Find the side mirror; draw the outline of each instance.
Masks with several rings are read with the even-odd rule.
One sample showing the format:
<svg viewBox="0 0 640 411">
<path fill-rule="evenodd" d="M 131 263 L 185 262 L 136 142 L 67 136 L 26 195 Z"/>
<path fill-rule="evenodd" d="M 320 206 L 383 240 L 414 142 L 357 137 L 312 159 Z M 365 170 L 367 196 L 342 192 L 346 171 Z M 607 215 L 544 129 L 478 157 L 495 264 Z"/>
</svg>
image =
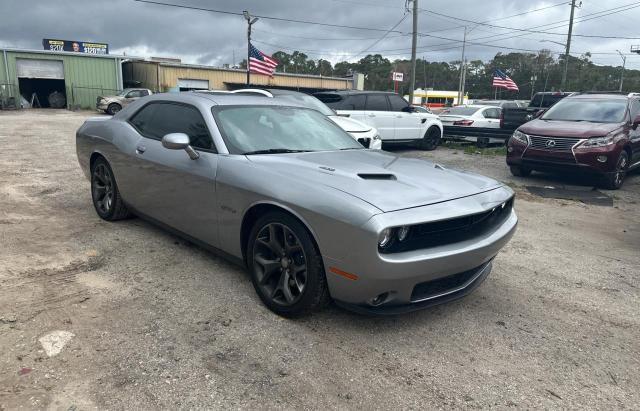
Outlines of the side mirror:
<svg viewBox="0 0 640 411">
<path fill-rule="evenodd" d="M 191 159 L 195 160 L 199 158 L 199 153 L 193 149 L 190 145 L 190 140 L 189 136 L 183 133 L 171 133 L 166 135 L 162 139 L 162 146 L 167 149 L 174 150 L 185 150 Z"/>
<path fill-rule="evenodd" d="M 545 109 L 541 109 L 543 110 L 538 110 L 534 116 L 534 118 L 538 118 L 542 116 L 547 110 Z"/>
<path fill-rule="evenodd" d="M 640 114 L 638 114 L 633 121 L 632 126 L 632 127 L 634 130 L 637 129 L 640 124 Z"/>
</svg>

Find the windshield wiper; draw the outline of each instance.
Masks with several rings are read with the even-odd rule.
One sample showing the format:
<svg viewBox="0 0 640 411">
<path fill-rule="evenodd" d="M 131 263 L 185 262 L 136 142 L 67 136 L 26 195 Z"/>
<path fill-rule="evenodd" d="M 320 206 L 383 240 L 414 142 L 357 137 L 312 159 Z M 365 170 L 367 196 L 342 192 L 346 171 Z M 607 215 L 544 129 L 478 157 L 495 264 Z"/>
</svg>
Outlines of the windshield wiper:
<svg viewBox="0 0 640 411">
<path fill-rule="evenodd" d="M 269 154 L 292 153 L 308 152 L 312 150 L 296 150 L 281 148 L 273 148 L 271 149 L 266 149 L 247 152 L 244 153 L 244 155 L 248 155 Z"/>
</svg>

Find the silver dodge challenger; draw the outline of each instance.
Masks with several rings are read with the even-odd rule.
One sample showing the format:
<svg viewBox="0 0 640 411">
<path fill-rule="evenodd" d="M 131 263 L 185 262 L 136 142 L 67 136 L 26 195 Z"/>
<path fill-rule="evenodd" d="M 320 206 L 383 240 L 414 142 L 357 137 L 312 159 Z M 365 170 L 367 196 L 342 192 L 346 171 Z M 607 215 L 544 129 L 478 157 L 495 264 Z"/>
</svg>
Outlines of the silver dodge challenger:
<svg viewBox="0 0 640 411">
<path fill-rule="evenodd" d="M 279 100 L 237 95 L 211 95 L 196 93 L 174 93 L 149 96 L 129 105 L 113 117 L 89 118 L 76 133 L 76 146 L 79 163 L 90 181 L 93 204 L 99 217 L 112 222 L 135 215 L 157 224 L 186 239 L 247 266 L 257 294 L 268 308 L 281 316 L 297 316 L 316 310 L 332 299 L 340 305 L 364 313 L 393 314 L 420 309 L 462 297 L 478 287 L 489 274 L 494 257 L 513 235 L 517 226 L 513 190 L 497 181 L 475 174 L 448 169 L 434 163 L 365 148 L 319 112 Z"/>
</svg>

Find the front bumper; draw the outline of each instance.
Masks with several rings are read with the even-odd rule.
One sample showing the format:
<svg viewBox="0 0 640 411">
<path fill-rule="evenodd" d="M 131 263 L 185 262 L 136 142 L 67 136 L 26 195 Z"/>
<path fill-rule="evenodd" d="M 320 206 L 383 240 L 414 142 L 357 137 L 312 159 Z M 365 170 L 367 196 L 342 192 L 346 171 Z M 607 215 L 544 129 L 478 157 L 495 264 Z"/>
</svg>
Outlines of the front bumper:
<svg viewBox="0 0 640 411">
<path fill-rule="evenodd" d="M 108 106 L 107 102 L 101 102 L 96 104 L 96 109 L 99 111 L 106 111 L 108 107 Z"/>
<path fill-rule="evenodd" d="M 450 244 L 441 245 L 429 248 L 381 255 L 377 249 L 377 235 L 373 242 L 364 241 L 354 247 L 346 258 L 340 261 L 325 257 L 325 267 L 331 295 L 339 304 L 357 311 L 372 313 L 396 313 L 417 310 L 464 296 L 481 284 L 491 270 L 491 261 L 514 234 L 517 226 L 517 216 L 512 209 L 510 214 L 497 226 L 472 238 Z M 381 227 L 398 226 L 431 220 L 436 221 L 472 214 L 490 209 L 508 200 L 514 194 L 507 186 L 473 196 L 432 205 L 377 215 L 367 224 L 370 231 L 379 232 Z M 340 272 L 353 273 L 358 279 L 351 278 L 336 274 L 335 267 Z M 375 299 L 382 295 L 382 300 Z"/>
<path fill-rule="evenodd" d="M 377 150 L 382 149 L 382 141 L 378 134 L 376 128 L 366 132 L 349 132 L 350 135 L 359 142 L 366 148 Z"/>
</svg>

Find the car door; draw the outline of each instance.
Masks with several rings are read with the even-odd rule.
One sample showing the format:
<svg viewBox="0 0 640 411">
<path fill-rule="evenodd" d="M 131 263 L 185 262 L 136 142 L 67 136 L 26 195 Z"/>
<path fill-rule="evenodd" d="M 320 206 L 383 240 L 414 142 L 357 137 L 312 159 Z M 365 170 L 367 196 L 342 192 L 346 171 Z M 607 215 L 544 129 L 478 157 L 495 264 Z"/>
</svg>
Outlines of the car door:
<svg viewBox="0 0 640 411">
<path fill-rule="evenodd" d="M 126 199 L 136 210 L 160 222 L 209 244 L 217 246 L 216 200 L 215 183 L 218 161 L 218 156 L 204 116 L 211 113 L 203 113 L 196 107 L 182 103 L 158 101 L 147 104 L 131 117 L 128 122 L 138 135 L 126 175 L 129 180 Z M 196 160 L 192 160 L 184 150 L 172 150 L 162 147 L 161 138 L 168 133 L 185 133 L 190 137 L 191 145 L 201 156 Z"/>
<path fill-rule="evenodd" d="M 422 138 L 424 119 L 424 115 L 416 111 L 410 112 L 405 110 L 409 107 L 409 103 L 405 99 L 398 95 L 389 93 L 388 98 L 391 110 L 395 117 L 394 123 L 395 129 L 395 140 L 414 140 Z"/>
<path fill-rule="evenodd" d="M 495 128 L 500 128 L 500 119 L 501 109 L 496 107 L 490 107 L 483 109 L 480 114 L 481 116 L 480 122 L 481 120 L 482 125 L 478 125 L 478 127 Z"/>
<path fill-rule="evenodd" d="M 365 107 L 366 97 L 364 94 L 356 94 L 354 95 L 347 95 L 337 104 L 336 109 L 338 114 L 346 116 L 365 123 L 371 125 L 369 119 L 366 115 Z"/>
<path fill-rule="evenodd" d="M 365 122 L 377 129 L 382 140 L 393 140 L 396 138 L 395 133 L 395 113 L 390 110 L 389 104 L 385 94 L 382 93 L 366 94 L 365 113 Z"/>
</svg>

